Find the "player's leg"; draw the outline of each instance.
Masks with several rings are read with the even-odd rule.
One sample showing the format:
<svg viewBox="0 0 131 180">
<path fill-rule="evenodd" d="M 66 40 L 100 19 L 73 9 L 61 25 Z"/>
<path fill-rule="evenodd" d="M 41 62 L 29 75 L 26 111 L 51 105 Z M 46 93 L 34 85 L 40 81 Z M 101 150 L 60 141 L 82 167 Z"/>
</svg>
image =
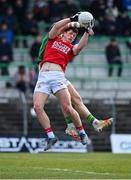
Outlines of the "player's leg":
<svg viewBox="0 0 131 180">
<path fill-rule="evenodd" d="M 44 149 L 46 150 L 50 149 L 52 145 L 56 143 L 57 139 L 57 138 L 54 134 L 52 130 L 49 118 L 46 113 L 44 109 L 44 106 L 46 101 L 48 97 L 48 94 L 40 92 L 35 92 L 33 98 L 34 105 L 34 109 L 36 113 L 38 119 L 44 130 L 47 135 L 48 139 L 47 140 L 47 147 Z"/>
<path fill-rule="evenodd" d="M 44 112 L 44 107 L 45 103 L 48 98 L 48 94 L 47 94 L 40 92 L 35 92 L 33 96 L 34 108 L 35 111 L 37 115 L 37 117 L 40 123 L 44 129 L 49 128 L 50 128 L 50 121 L 45 111 Z"/>
<path fill-rule="evenodd" d="M 34 109 L 37 115 L 39 121 L 47 135 L 47 147 L 44 149 L 46 150 L 50 148 L 57 140 L 57 139 L 54 134 L 52 130 L 49 118 L 46 113 L 44 109 L 44 107 L 49 95 L 51 94 L 50 80 L 51 79 L 50 74 L 47 74 L 47 72 L 41 71 L 39 73 L 38 80 L 36 84 L 33 97 Z"/>
<path fill-rule="evenodd" d="M 64 117 L 67 127 L 65 131 L 66 133 L 67 134 L 71 136 L 77 140 L 79 141 L 80 139 L 79 135 L 73 122 L 71 118 L 72 117 L 70 117 L 64 112 L 62 108 L 61 107 Z"/>
<path fill-rule="evenodd" d="M 111 124 L 112 122 L 112 118 L 111 118 L 104 120 L 99 120 L 94 117 L 90 112 L 86 106 L 84 104 L 80 96 L 74 87 L 70 82 L 67 87 L 68 87 L 69 92 L 71 96 L 71 101 L 75 108 L 82 118 L 87 120 L 90 124 L 92 124 L 95 129 L 95 130 L 100 131 L 104 128 Z M 66 119 L 67 117 L 65 117 L 65 119 L 67 123 L 68 124 L 72 123 L 71 122 L 71 118 L 68 117 L 68 122 Z"/>
<path fill-rule="evenodd" d="M 62 89 L 56 92 L 55 94 L 57 98 L 58 98 L 62 108 L 62 111 L 73 120 L 73 124 L 74 123 L 78 133 L 81 139 L 82 144 L 87 144 L 88 142 L 88 136 L 86 134 L 80 119 L 79 115 L 76 110 L 72 107 L 70 94 L 69 93 L 67 88 L 63 89 Z"/>
</svg>

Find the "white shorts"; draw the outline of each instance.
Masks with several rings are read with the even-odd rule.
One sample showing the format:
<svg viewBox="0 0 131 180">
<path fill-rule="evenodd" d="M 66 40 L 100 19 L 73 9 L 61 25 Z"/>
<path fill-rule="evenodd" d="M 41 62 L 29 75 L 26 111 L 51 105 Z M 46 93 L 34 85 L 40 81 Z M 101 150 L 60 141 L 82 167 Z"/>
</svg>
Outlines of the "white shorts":
<svg viewBox="0 0 131 180">
<path fill-rule="evenodd" d="M 52 93 L 54 94 L 58 91 L 62 89 L 68 88 L 67 87 L 67 79 L 65 78 L 65 74 L 63 72 L 59 71 L 40 71 L 39 74 L 37 82 L 35 88 L 34 92 L 41 92 L 45 93 L 49 95 Z"/>
</svg>

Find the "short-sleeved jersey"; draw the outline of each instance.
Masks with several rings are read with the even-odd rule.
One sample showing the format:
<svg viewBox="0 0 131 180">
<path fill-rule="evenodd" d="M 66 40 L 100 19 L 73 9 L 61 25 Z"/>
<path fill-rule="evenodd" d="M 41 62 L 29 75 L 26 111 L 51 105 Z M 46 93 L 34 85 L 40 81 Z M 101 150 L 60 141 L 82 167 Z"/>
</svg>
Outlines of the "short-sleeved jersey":
<svg viewBox="0 0 131 180">
<path fill-rule="evenodd" d="M 58 37 L 57 37 L 53 39 L 48 39 L 48 43 L 47 41 L 45 52 L 44 50 L 42 61 L 40 62 L 40 66 L 42 66 L 44 62 L 49 62 L 57 64 L 59 64 L 63 70 L 65 72 L 67 64 L 73 59 L 74 55 L 72 50 L 73 46 L 73 45 L 67 42 L 63 41 Z"/>
</svg>

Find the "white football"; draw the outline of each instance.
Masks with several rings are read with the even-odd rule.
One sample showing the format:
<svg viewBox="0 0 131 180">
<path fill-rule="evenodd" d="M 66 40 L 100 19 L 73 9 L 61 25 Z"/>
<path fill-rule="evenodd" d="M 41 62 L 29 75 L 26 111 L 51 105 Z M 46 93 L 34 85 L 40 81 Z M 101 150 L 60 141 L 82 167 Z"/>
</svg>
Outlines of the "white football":
<svg viewBox="0 0 131 180">
<path fill-rule="evenodd" d="M 79 16 L 78 17 L 78 22 L 80 23 L 81 27 L 87 27 L 87 26 L 91 28 L 94 26 L 94 20 L 93 16 L 90 12 L 84 11 L 86 12 L 81 12 Z"/>
</svg>

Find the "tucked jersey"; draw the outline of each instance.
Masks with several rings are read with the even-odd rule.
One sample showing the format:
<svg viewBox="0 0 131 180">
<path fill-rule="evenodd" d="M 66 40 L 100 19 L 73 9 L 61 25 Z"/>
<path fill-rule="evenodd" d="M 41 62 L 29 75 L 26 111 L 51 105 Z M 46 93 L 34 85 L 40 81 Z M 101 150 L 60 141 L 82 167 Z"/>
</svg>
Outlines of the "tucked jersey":
<svg viewBox="0 0 131 180">
<path fill-rule="evenodd" d="M 48 39 L 48 42 L 47 42 L 45 50 L 43 54 L 42 61 L 40 62 L 40 66 L 42 66 L 44 62 L 49 62 L 57 64 L 59 64 L 63 70 L 65 72 L 67 64 L 73 59 L 74 55 L 72 50 L 73 46 L 73 45 L 67 42 L 62 41 L 59 37 L 57 37 L 53 39 Z"/>
</svg>

